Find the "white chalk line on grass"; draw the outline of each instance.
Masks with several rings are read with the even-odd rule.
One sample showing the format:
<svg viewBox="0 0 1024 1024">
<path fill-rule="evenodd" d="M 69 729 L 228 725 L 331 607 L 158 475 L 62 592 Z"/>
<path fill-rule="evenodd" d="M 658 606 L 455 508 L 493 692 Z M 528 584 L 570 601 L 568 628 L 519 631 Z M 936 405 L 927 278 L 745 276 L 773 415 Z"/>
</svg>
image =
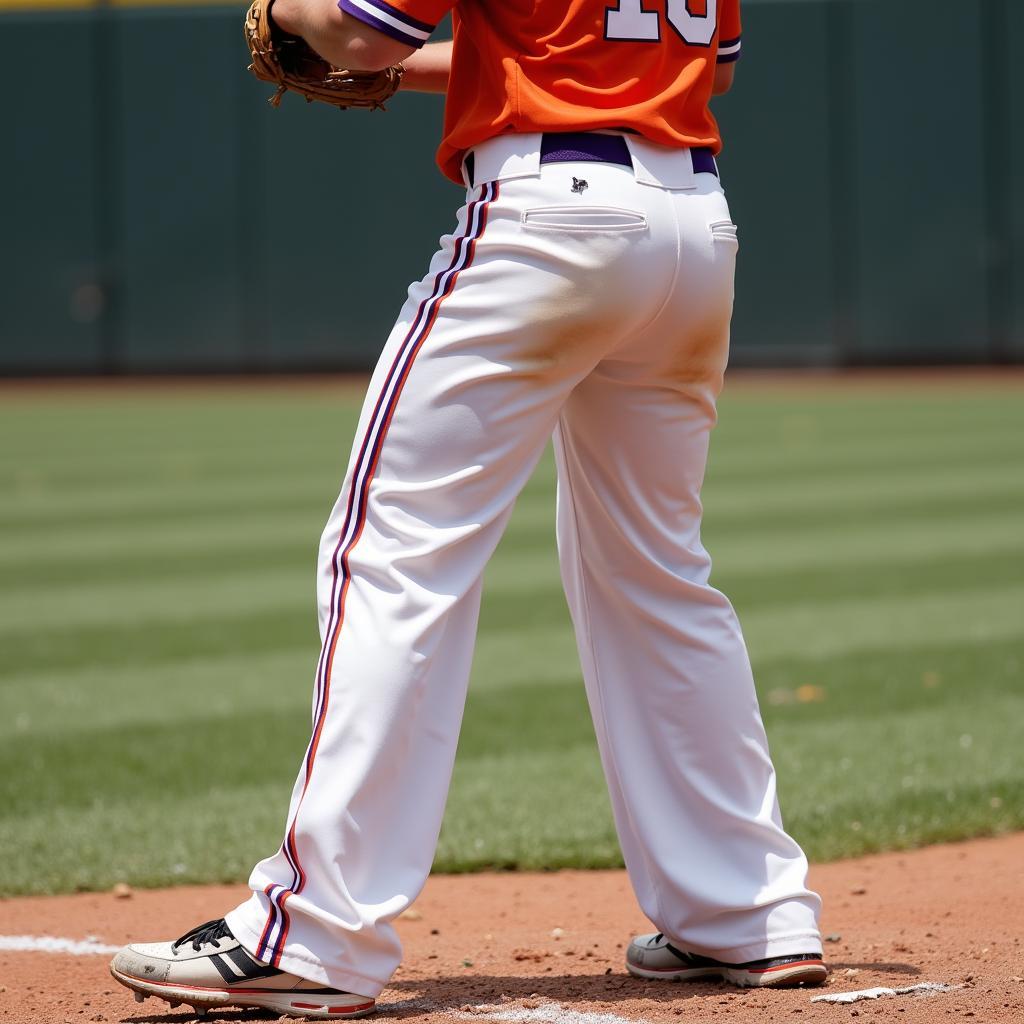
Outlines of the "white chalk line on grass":
<svg viewBox="0 0 1024 1024">
<path fill-rule="evenodd" d="M 96 938 L 91 936 L 81 940 L 50 936 L 0 935 L 0 952 L 38 952 L 78 956 L 115 954 L 121 947 L 102 944 Z"/>
</svg>

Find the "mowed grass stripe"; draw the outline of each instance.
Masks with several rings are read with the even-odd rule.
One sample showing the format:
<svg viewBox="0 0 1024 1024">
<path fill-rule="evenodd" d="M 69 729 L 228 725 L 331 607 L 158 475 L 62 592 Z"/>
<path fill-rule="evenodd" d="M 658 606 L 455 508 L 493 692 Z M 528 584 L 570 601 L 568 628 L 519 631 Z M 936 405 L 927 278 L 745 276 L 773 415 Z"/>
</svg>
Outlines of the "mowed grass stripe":
<svg viewBox="0 0 1024 1024">
<path fill-rule="evenodd" d="M 185 657 L 156 666 L 80 667 L 21 674 L 0 683 L 0 699 L 5 713 L 0 720 L 0 739 L 44 732 L 50 734 L 111 729 L 146 722 L 159 722 L 168 727 L 206 718 L 226 718 L 244 709 L 293 714 L 307 710 L 311 704 L 318 647 L 311 645 L 284 650 L 236 651 L 203 657 Z"/>
<path fill-rule="evenodd" d="M 890 650 L 952 640 L 996 642 L 1021 636 L 1019 609 L 1024 585 L 985 590 L 921 596 L 911 601 L 897 595 L 880 602 L 878 598 L 752 609 L 741 620 L 751 650 L 757 661 L 806 655 L 831 656 L 859 651 Z M 319 649 L 312 613 L 290 610 L 183 622 L 162 622 L 158 628 L 140 630 L 137 624 L 81 628 L 64 631 L 37 630 L 4 637 L 5 658 L 0 668 L 0 679 L 82 666 L 133 667 L 144 679 L 147 666 L 159 666 L 194 657 L 291 651 L 302 654 Z M 476 665 L 488 667 L 477 674 L 478 686 L 501 686 L 579 676 L 578 659 L 567 616 L 563 611 L 558 621 L 534 625 L 498 627 L 485 622 L 477 642 Z"/>
<path fill-rule="evenodd" d="M 752 608 L 741 617 L 745 638 L 756 662 L 799 657 L 836 657 L 866 652 L 894 651 L 928 644 L 998 642 L 1023 638 L 1020 611 L 1024 597 L 1024 582 L 999 587 L 924 594 L 906 598 L 901 595 L 817 601 Z M 504 628 L 486 619 L 478 641 L 476 664 L 493 666 L 488 677 L 477 676 L 479 685 L 511 685 L 536 678 L 538 664 L 543 678 L 557 678 L 579 673 L 574 641 L 565 615 L 562 625 L 543 626 L 543 619 L 528 627 Z M 528 659 L 521 655 L 526 646 L 537 655 Z"/>
<path fill-rule="evenodd" d="M 160 585 L 186 576 L 197 581 L 222 575 L 240 576 L 276 569 L 308 574 L 315 563 L 321 518 L 302 510 L 300 519 L 274 522 L 265 536 L 255 540 L 256 523 L 250 520 L 241 535 L 219 528 L 208 538 L 198 529 L 191 541 L 181 526 L 167 536 L 156 532 L 145 540 L 153 545 L 130 544 L 116 549 L 112 534 L 105 543 L 85 544 L 73 557 L 20 552 L 20 556 L 0 557 L 3 574 L 0 593 L 15 591 L 23 595 L 61 585 L 62 595 L 82 584 L 120 583 L 124 589 Z M 722 557 L 731 569 L 742 561 L 750 576 L 765 571 L 764 556 L 747 557 L 750 546 L 736 536 L 746 534 L 766 549 L 791 538 L 812 530 L 823 545 L 832 535 L 837 546 L 848 541 L 841 532 L 851 527 L 857 531 L 851 539 L 864 554 L 843 571 L 853 577 L 868 566 L 908 566 L 928 559 L 941 547 L 951 552 L 951 561 L 985 557 L 994 551 L 1014 557 L 1024 550 L 1024 530 L 987 534 L 984 527 L 993 520 L 974 520 L 976 504 L 968 500 L 964 517 L 957 516 L 951 502 L 932 509 L 932 515 L 907 513 L 907 524 L 886 508 L 884 516 L 857 511 L 822 521 L 818 516 L 782 515 L 755 523 L 752 512 L 733 524 L 724 516 L 713 516 L 704 536 L 715 558 L 716 582 L 722 582 Z M 497 569 L 488 568 L 495 587 L 512 590 L 531 589 L 557 577 L 553 521 L 528 527 L 521 518 L 511 526 L 494 558 Z M 1009 497 L 1004 501 L 988 501 L 985 509 L 1017 516 L 1024 498 Z M 798 558 L 791 563 L 787 576 L 809 571 Z M 913 532 L 913 541 L 904 547 L 899 540 Z M 918 535 L 921 524 L 930 523 L 924 537 Z"/>
<path fill-rule="evenodd" d="M 16 431 L 23 435 L 18 447 L 37 455 L 87 455 L 96 460 L 114 462 L 123 455 L 145 454 L 157 445 L 179 451 L 229 447 L 252 449 L 251 423 L 273 424 L 274 429 L 260 432 L 258 450 L 274 452 L 301 431 L 309 439 L 352 437 L 364 383 L 352 388 L 339 387 L 336 393 L 301 395 L 298 390 L 274 389 L 259 398 L 196 393 L 187 395 L 155 394 L 145 402 L 113 392 L 83 401 L 65 395 L 59 409 L 44 395 L 17 401 L 9 394 L 0 413 L 0 435 L 10 437 Z M 720 404 L 722 415 L 715 436 L 728 438 L 741 433 L 748 444 L 770 447 L 843 439 L 868 446 L 896 437 L 926 441 L 949 434 L 971 434 L 980 438 L 997 436 L 1024 420 L 1012 389 L 984 396 L 970 386 L 942 394 L 924 387 L 905 399 L 892 393 L 875 398 L 834 391 L 820 398 L 806 388 L 760 396 L 748 390 L 741 392 L 727 385 Z M 0 456 L 18 461 L 14 445 L 0 452 Z"/>
<path fill-rule="evenodd" d="M 97 625 L 154 625 L 216 619 L 244 614 L 266 614 L 276 609 L 287 610 L 305 606 L 312 616 L 314 607 L 313 572 L 301 574 L 290 568 L 273 570 L 258 569 L 244 574 L 214 574 L 207 577 L 189 578 L 173 586 L 165 582 L 137 582 L 126 587 L 122 581 L 83 584 L 61 588 L 57 596 L 50 591 L 0 595 L 0 635 L 7 636 L 37 629 L 44 621 L 52 634 Z"/>
<path fill-rule="evenodd" d="M 136 668 L 76 670 L 36 674 L 3 683 L 0 740 L 31 745 L 38 734 L 101 733 L 147 724 L 178 733 L 194 721 L 231 719 L 242 709 L 253 713 L 308 717 L 313 688 L 314 650 L 188 659 L 148 670 L 143 686 Z M 919 706 L 957 708 L 956 717 L 969 722 L 977 705 L 1001 694 L 1020 697 L 1020 675 L 1024 661 L 1024 639 L 913 646 L 900 651 L 861 651 L 844 657 L 761 659 L 754 666 L 764 717 L 770 731 L 777 722 L 795 721 L 813 728 L 815 722 L 840 719 L 852 729 L 874 718 L 882 708 L 889 716 L 915 711 Z M 476 660 L 460 747 L 461 759 L 515 751 L 523 740 L 517 726 L 528 724 L 530 749 L 560 749 L 567 744 L 588 744 L 594 739 L 579 670 L 569 659 L 563 676 L 518 677 L 515 681 L 494 682 L 503 670 L 484 650 Z M 172 699 L 153 701 L 153 692 L 172 695 Z M 798 697 L 805 687 L 812 687 L 811 699 Z M 63 771 L 75 772 L 70 762 Z"/>
<path fill-rule="evenodd" d="M 312 623 L 314 608 L 311 584 L 290 570 L 213 578 L 198 586 L 191 580 L 186 586 L 140 585 L 127 592 L 118 584 L 84 586 L 63 594 L 57 603 L 48 592 L 0 597 L 0 629 L 10 661 L 17 664 L 21 653 L 20 671 L 31 666 L 31 653 L 44 650 L 48 642 L 56 651 L 66 640 L 72 648 L 83 646 L 97 651 L 130 630 L 196 626 L 202 632 L 214 624 L 255 616 L 265 619 L 275 614 L 292 621 L 305 609 Z M 1003 582 L 981 577 L 964 578 L 954 590 L 941 566 L 929 568 L 938 578 L 916 581 L 911 588 L 883 588 L 875 585 L 867 595 L 843 596 L 827 595 L 821 589 L 811 603 L 799 588 L 792 588 L 787 600 L 749 599 L 743 618 L 744 630 L 753 649 L 766 642 L 765 656 L 787 652 L 793 643 L 824 644 L 823 652 L 853 649 L 864 644 L 864 636 L 898 638 L 905 629 L 907 642 L 941 636 L 944 629 L 952 629 L 957 636 L 1003 636 L 1020 630 L 1020 608 L 1024 606 L 1024 583 L 1017 568 L 1023 563 L 1008 561 L 997 570 Z M 514 606 L 496 596 L 493 613 L 489 608 L 482 619 L 487 630 L 519 637 L 522 630 L 544 629 L 554 614 L 564 618 L 563 603 L 553 586 L 547 602 L 541 593 L 527 596 L 538 605 L 517 616 Z"/>
<path fill-rule="evenodd" d="M 109 486 L 118 491 L 132 484 L 142 490 L 149 486 L 164 489 L 178 483 L 184 490 L 210 484 L 216 487 L 260 477 L 273 471 L 275 481 L 284 492 L 293 484 L 304 488 L 312 480 L 334 480 L 335 490 L 341 484 L 347 459 L 347 445 L 344 455 L 311 452 L 295 453 L 284 452 L 275 461 L 262 454 L 230 451 L 216 457 L 210 455 L 177 461 L 165 456 L 155 457 L 130 470 L 116 465 L 107 474 L 80 458 L 58 472 L 44 473 L 40 467 L 22 460 L 33 468 L 15 470 L 0 479 L 0 498 L 5 506 L 15 501 L 20 493 L 32 498 L 49 491 L 57 502 L 65 497 L 73 502 L 78 495 L 90 496 Z M 853 446 L 849 452 L 813 448 L 799 453 L 769 449 L 762 452 L 746 448 L 741 453 L 727 453 L 722 445 L 712 447 L 708 470 L 708 481 L 779 484 L 782 480 L 820 474 L 837 477 L 843 473 L 870 474 L 881 481 L 923 470 L 954 472 L 959 464 L 970 468 L 985 467 L 1013 474 L 1024 465 L 1020 441 L 1002 436 L 981 444 L 971 438 L 951 439 L 947 448 L 940 452 L 934 443 L 917 445 L 895 440 L 882 451 L 865 454 L 862 447 Z"/>
<path fill-rule="evenodd" d="M 925 502 L 918 509 L 879 510 L 873 515 L 857 510 L 823 518 L 785 514 L 759 517 L 753 498 L 750 512 L 733 517 L 709 515 L 703 532 L 713 556 L 742 557 L 746 565 L 779 564 L 807 565 L 821 562 L 821 550 L 833 548 L 837 565 L 902 551 L 935 552 L 938 546 L 961 550 L 990 550 L 997 536 L 1014 548 L 1024 541 L 1018 497 L 1010 494 L 982 505 L 968 497 L 942 503 Z M 180 553 L 190 557 L 209 550 L 218 557 L 235 550 L 241 560 L 258 560 L 261 549 L 305 538 L 314 552 L 329 508 L 319 509 L 252 511 L 237 518 L 225 517 L 202 523 L 178 522 L 155 529 L 146 520 L 60 533 L 43 530 L 32 536 L 0 536 L 0 570 L 30 578 L 32 566 L 38 565 L 58 579 L 61 564 L 73 575 L 88 572 L 89 564 Z M 509 526 L 504 544 L 549 549 L 554 533 L 554 508 L 531 523 L 529 515 Z"/>
<path fill-rule="evenodd" d="M 5 715 L 0 720 L 0 737 L 109 728 L 156 720 L 169 726 L 196 718 L 227 716 L 242 708 L 293 713 L 305 710 L 311 698 L 316 648 L 308 646 L 284 651 L 226 652 L 210 657 L 186 657 L 141 671 L 135 666 L 79 668 L 25 674 L 4 680 L 0 694 Z M 980 638 L 951 643 L 928 643 L 891 650 L 860 650 L 846 656 L 758 658 L 755 667 L 767 723 L 796 713 L 805 722 L 842 715 L 844 721 L 876 714 L 878 704 L 892 714 L 912 709 L 923 701 L 930 706 L 952 703 L 974 704 L 995 692 L 1019 693 L 1024 657 L 1024 637 L 1012 636 L 999 641 Z M 547 705 L 531 729 L 532 738 L 552 731 L 559 741 L 575 736 L 584 694 L 571 638 L 558 637 L 526 672 L 510 669 L 499 646 L 484 640 L 477 648 L 469 704 L 476 709 L 476 724 L 463 735 L 463 753 L 515 746 L 521 738 L 509 730 L 509 721 Z M 809 703 L 799 703 L 795 690 L 808 685 L 820 690 Z M 153 701 L 153 693 L 174 695 L 172 700 Z M 569 698 L 571 706 L 566 715 L 556 711 Z"/>
<path fill-rule="evenodd" d="M 960 639 L 969 641 L 1018 637 L 1023 633 L 1020 609 L 1024 607 L 1024 581 L 1011 586 L 967 588 L 917 595 L 910 599 L 897 595 L 881 598 L 843 599 L 821 603 L 815 600 L 785 606 L 752 609 L 743 619 L 743 631 L 753 658 L 773 658 L 803 654 L 820 657 L 842 655 L 864 649 L 901 649 L 906 646 Z"/>
<path fill-rule="evenodd" d="M 301 530 L 315 552 L 323 522 L 313 526 L 318 519 L 326 521 L 329 505 L 318 518 L 305 509 L 300 515 L 290 511 L 273 510 L 263 514 L 257 509 L 236 519 L 224 518 L 200 526 L 187 522 L 169 525 L 155 531 L 145 520 L 103 528 L 63 532 L 47 537 L 45 533 L 30 538 L 22 537 L 0 537 L 0 567 L 23 565 L 33 559 L 52 564 L 58 561 L 85 566 L 92 561 L 148 552 L 159 554 L 209 550 L 223 551 L 229 548 L 258 561 L 261 546 L 281 540 L 294 541 L 296 532 Z"/>
<path fill-rule="evenodd" d="M 902 566 L 947 557 L 955 559 L 981 558 L 1000 553 L 1017 558 L 1024 549 L 1024 530 L 1016 513 L 987 516 L 980 513 L 972 517 L 889 524 L 866 521 L 854 526 L 792 524 L 787 530 L 739 532 L 720 531 L 711 520 L 704 528 L 704 538 L 712 558 L 712 582 L 716 585 L 731 578 L 751 578 L 834 568 L 838 574 L 848 569 L 875 566 L 882 573 L 891 562 Z M 486 571 L 487 585 L 507 592 L 529 590 L 557 577 L 553 532 L 526 538 L 510 530 Z"/>
<path fill-rule="evenodd" d="M 257 552 L 250 548 L 242 550 L 233 545 L 196 547 L 186 546 L 178 550 L 154 552 L 137 550 L 119 553 L 116 557 L 104 556 L 71 560 L 58 558 L 42 559 L 29 558 L 2 563 L 3 581 L 0 585 L 0 601 L 5 591 L 26 595 L 39 590 L 51 591 L 58 584 L 63 595 L 69 587 L 116 583 L 126 594 L 137 587 L 164 587 L 186 579 L 200 586 L 203 580 L 227 576 L 241 577 L 270 570 L 289 571 L 304 578 L 311 594 L 314 581 L 313 574 L 317 553 L 316 530 L 303 530 L 300 523 L 291 537 L 280 537 L 274 542 L 261 543 Z"/>
<path fill-rule="evenodd" d="M 822 603 L 838 599 L 902 597 L 907 600 L 960 587 L 971 580 L 974 588 L 1011 585 L 1024 580 L 1024 551 L 1001 550 L 988 555 L 960 555 L 943 560 L 925 559 L 860 564 L 838 571 L 827 565 L 778 573 L 715 572 L 714 584 L 731 599 L 743 618 L 752 609 L 804 604 L 811 593 Z M 537 578 L 532 585 L 522 581 L 515 587 L 505 586 L 499 569 L 492 571 L 493 584 L 486 590 L 482 619 L 485 628 L 514 625 L 527 626 L 549 622 L 565 614 L 565 601 L 560 583 L 554 578 Z"/>
<path fill-rule="evenodd" d="M 4 680 L 29 674 L 67 669 L 130 666 L 139 673 L 141 684 L 145 683 L 148 668 L 196 657 L 217 656 L 224 654 L 320 650 L 314 613 L 308 608 L 239 614 L 228 609 L 225 614 L 214 619 L 204 617 L 196 621 L 162 621 L 158 627 L 140 629 L 138 624 L 94 626 L 58 631 L 41 623 L 38 629 L 8 635 L 3 638 L 3 658 L 0 662 L 0 696 Z"/>
<path fill-rule="evenodd" d="M 861 447 L 853 446 L 849 453 L 823 453 L 816 448 L 805 453 L 783 452 L 766 452 L 761 455 L 749 450 L 725 458 L 713 444 L 708 468 L 708 480 L 736 480 L 757 483 L 778 481 L 786 477 L 799 477 L 814 473 L 834 473 L 838 471 L 870 472 L 883 483 L 891 477 L 900 476 L 908 466 L 945 468 L 951 473 L 960 465 L 1004 467 L 1011 473 L 1022 464 L 1020 445 L 1015 439 L 1004 436 L 985 444 L 951 441 L 948 452 L 936 452 L 934 444 L 900 444 L 894 440 L 892 448 L 866 454 Z"/>
<path fill-rule="evenodd" d="M 305 511 L 312 507 L 329 509 L 334 497 L 324 473 L 289 482 L 285 489 L 274 476 L 257 476 L 231 481 L 218 481 L 199 487 L 161 482 L 145 489 L 134 486 L 82 492 L 70 495 L 55 488 L 41 492 L 26 492 L 0 502 L 0 527 L 7 536 L 16 531 L 28 534 L 62 527 L 78 530 L 97 526 L 102 528 L 142 520 L 154 526 L 183 521 L 195 522 L 248 514 L 253 511 Z M 336 489 L 341 484 L 331 476 L 330 484 Z"/>
<path fill-rule="evenodd" d="M 57 490 L 19 493 L 0 501 L 0 525 L 6 537 L 42 535 L 63 527 L 77 531 L 111 529 L 143 520 L 152 527 L 188 522 L 196 524 L 271 512 L 317 513 L 326 517 L 340 482 L 333 474 L 320 474 L 289 483 L 286 489 L 272 476 L 259 476 L 187 487 L 161 482 L 141 490 L 137 485 L 71 494 Z M 1024 472 L 1014 473 L 1003 466 L 962 466 L 952 475 L 947 467 L 908 467 L 906 473 L 880 487 L 873 472 L 817 474 L 758 487 L 755 504 L 745 480 L 712 481 L 704 492 L 706 510 L 717 521 L 757 524 L 796 515 L 857 515 L 871 510 L 915 515 L 935 508 L 985 506 L 1024 501 Z M 532 487 L 517 502 L 513 528 L 553 528 L 554 509 L 549 488 Z"/>
<path fill-rule="evenodd" d="M 866 451 L 882 447 L 894 438 L 930 443 L 960 434 L 990 439 L 1024 425 L 1024 413 L 1015 403 L 1020 391 L 1011 389 L 984 398 L 966 388 L 961 393 L 947 396 L 920 391 L 904 400 L 893 394 L 879 397 L 878 401 L 834 394 L 824 397 L 779 394 L 768 400 L 732 391 L 727 386 L 719 404 L 720 417 L 713 436 L 729 448 L 740 437 L 749 445 L 791 450 L 815 446 L 830 448 L 836 440 L 859 440 Z"/>
<path fill-rule="evenodd" d="M 87 457 L 72 461 L 65 467 L 47 472 L 40 463 L 27 463 L 4 475 L 0 482 L 0 493 L 12 497 L 22 494 L 29 496 L 50 493 L 58 500 L 63 494 L 73 501 L 80 495 L 88 496 L 109 488 L 119 490 L 134 484 L 141 490 L 151 487 L 165 488 L 176 484 L 186 489 L 211 483 L 215 486 L 253 479 L 273 470 L 278 486 L 285 490 L 290 484 L 332 475 L 340 485 L 346 467 L 348 451 L 348 445 L 342 454 L 319 453 L 315 447 L 301 452 L 284 450 L 274 459 L 263 453 L 231 450 L 216 456 L 207 454 L 176 459 L 166 453 L 139 459 L 137 467 L 125 468 L 117 461 L 108 470 L 90 465 Z"/>
<path fill-rule="evenodd" d="M 93 491 L 98 484 L 123 485 L 132 481 L 238 479 L 263 472 L 269 464 L 278 466 L 286 479 L 328 467 L 344 468 L 352 441 L 354 421 L 337 424 L 328 434 L 312 434 L 307 444 L 253 445 L 251 437 L 240 434 L 232 438 L 196 433 L 191 444 L 183 444 L 179 436 L 171 447 L 157 434 L 150 447 L 138 451 L 104 444 L 98 452 L 88 440 L 82 446 L 64 450 L 34 447 L 9 451 L 2 476 L 5 491 L 15 485 L 29 489 L 58 481 L 63 489 Z M 897 471 L 905 465 L 995 464 L 1020 461 L 1024 455 L 1017 430 L 1011 422 L 989 432 L 968 430 L 944 434 L 941 446 L 932 432 L 916 436 L 899 433 L 881 439 L 873 446 L 857 428 L 825 440 L 814 436 L 781 442 L 749 434 L 742 444 L 720 443 L 720 435 L 712 439 L 710 473 L 726 477 L 741 474 L 750 479 L 816 471 L 871 470 L 883 476 Z"/>
<path fill-rule="evenodd" d="M 989 490 L 981 488 L 979 493 L 944 490 L 937 486 L 934 494 L 900 498 L 875 485 L 855 499 L 833 498 L 803 503 L 783 493 L 765 490 L 752 495 L 748 488 L 746 501 L 723 499 L 720 486 L 713 485 L 704 491 L 705 526 L 721 536 L 743 533 L 758 534 L 770 540 L 773 535 L 807 527 L 830 530 L 871 525 L 880 532 L 907 521 L 952 520 L 968 525 L 973 517 L 980 515 L 990 516 L 1004 512 L 1018 514 L 1024 507 L 1024 470 L 1022 466 L 1020 478 L 998 483 Z M 510 528 L 520 540 L 537 542 L 554 531 L 554 508 L 538 502 L 532 502 L 517 510 Z"/>
</svg>

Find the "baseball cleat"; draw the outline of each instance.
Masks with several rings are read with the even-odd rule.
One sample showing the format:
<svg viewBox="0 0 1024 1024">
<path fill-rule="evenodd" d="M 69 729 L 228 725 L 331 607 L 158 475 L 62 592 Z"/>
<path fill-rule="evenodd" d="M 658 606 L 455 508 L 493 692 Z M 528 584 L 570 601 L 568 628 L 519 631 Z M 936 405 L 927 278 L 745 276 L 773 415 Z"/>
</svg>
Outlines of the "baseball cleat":
<svg viewBox="0 0 1024 1024">
<path fill-rule="evenodd" d="M 176 941 L 125 946 L 114 958 L 110 966 L 111 976 L 134 992 L 135 999 L 141 1002 L 150 995 L 165 999 L 173 1007 L 183 1002 L 193 1005 L 200 1016 L 211 1008 L 230 1006 L 267 1009 L 279 1015 L 317 1019 L 341 1019 L 363 1017 L 373 1012 L 376 1003 L 372 998 L 326 987 L 256 961 L 237 941 L 222 918 L 194 928 Z"/>
<path fill-rule="evenodd" d="M 646 979 L 677 981 L 690 981 L 716 977 L 741 987 L 780 987 L 815 986 L 824 982 L 828 972 L 821 955 L 816 953 L 793 954 L 737 964 L 723 962 L 693 953 L 685 952 L 674 947 L 662 933 L 635 936 L 627 950 L 626 957 L 627 970 L 634 976 Z"/>
</svg>

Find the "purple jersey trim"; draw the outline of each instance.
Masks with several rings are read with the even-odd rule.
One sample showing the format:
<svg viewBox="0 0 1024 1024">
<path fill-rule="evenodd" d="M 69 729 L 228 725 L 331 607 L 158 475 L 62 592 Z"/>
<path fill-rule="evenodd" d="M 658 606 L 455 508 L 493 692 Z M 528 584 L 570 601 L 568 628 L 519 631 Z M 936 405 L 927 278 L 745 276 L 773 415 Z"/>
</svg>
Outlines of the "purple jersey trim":
<svg viewBox="0 0 1024 1024">
<path fill-rule="evenodd" d="M 719 40 L 718 47 L 717 63 L 728 63 L 733 62 L 739 59 L 741 52 L 741 37 L 736 37 L 729 40 Z"/>
<path fill-rule="evenodd" d="M 362 7 L 357 6 L 349 0 L 338 0 L 338 7 L 345 13 L 396 40 L 418 49 L 428 40 L 424 37 L 407 32 Z M 433 32 L 433 27 L 406 17 L 379 0 L 363 0 L 368 4 L 377 8 L 384 14 L 409 25 L 410 29 L 424 33 Z"/>
<path fill-rule="evenodd" d="M 367 0 L 371 5 L 412 27 L 431 34 L 435 30 L 436 25 L 420 21 L 412 17 L 407 13 L 396 8 L 386 2 L 386 0 Z"/>
</svg>

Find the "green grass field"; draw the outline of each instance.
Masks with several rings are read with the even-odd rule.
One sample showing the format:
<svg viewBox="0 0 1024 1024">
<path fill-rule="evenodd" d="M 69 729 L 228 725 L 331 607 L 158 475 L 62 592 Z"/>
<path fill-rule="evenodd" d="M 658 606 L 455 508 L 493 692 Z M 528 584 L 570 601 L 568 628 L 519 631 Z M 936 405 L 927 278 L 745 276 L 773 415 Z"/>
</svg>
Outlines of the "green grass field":
<svg viewBox="0 0 1024 1024">
<path fill-rule="evenodd" d="M 253 861 L 277 848 L 293 776 L 306 743 L 316 640 L 312 572 L 319 533 L 343 472 L 358 406 L 356 389 L 288 386 L 2 392 L 0 412 L 0 894 L 244 879 Z M 979 383 L 816 385 L 736 385 L 724 399 L 705 492 L 707 543 L 715 560 L 714 580 L 738 605 L 754 661 L 787 823 L 816 860 L 1024 828 L 1024 388 Z M 467 714 L 437 864 L 440 871 L 502 867 L 611 866 L 620 862 L 554 557 L 552 462 L 546 457 L 524 495 L 490 569 Z"/>
</svg>

